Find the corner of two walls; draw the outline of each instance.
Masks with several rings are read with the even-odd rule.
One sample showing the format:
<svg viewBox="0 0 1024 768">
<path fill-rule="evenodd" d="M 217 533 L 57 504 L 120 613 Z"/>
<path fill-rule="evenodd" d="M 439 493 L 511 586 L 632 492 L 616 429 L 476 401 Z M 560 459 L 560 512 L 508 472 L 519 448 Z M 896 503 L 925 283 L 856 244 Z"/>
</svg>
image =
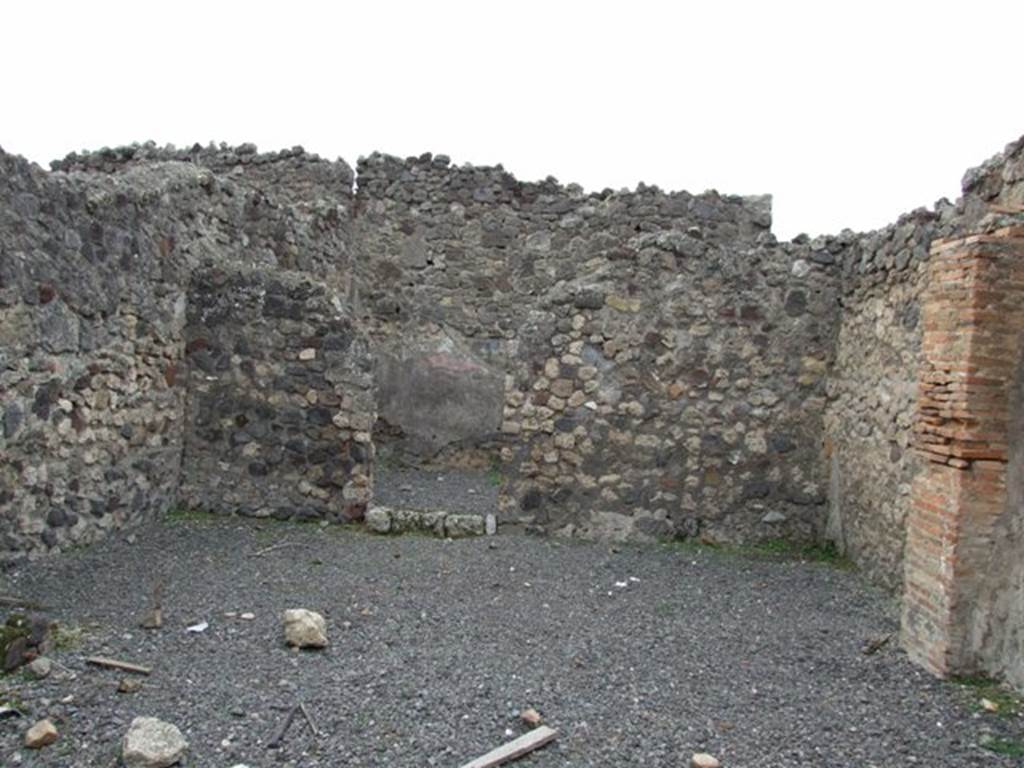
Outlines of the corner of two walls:
<svg viewBox="0 0 1024 768">
<path fill-rule="evenodd" d="M 178 504 L 200 475 L 209 480 L 209 493 L 189 497 L 224 509 L 232 499 L 219 494 L 236 470 L 250 492 L 259 488 L 260 467 L 286 466 L 291 479 L 315 466 L 302 495 L 321 500 L 324 483 L 337 484 L 346 503 L 337 514 L 354 514 L 368 496 L 370 451 L 358 445 L 372 418 L 365 345 L 353 330 L 347 305 L 353 172 L 344 162 L 328 163 L 297 150 L 259 156 L 252 147 L 166 150 L 146 145 L 65 158 L 48 174 L 20 158 L 0 153 L 0 552 L 4 559 L 36 555 L 101 538 L 104 533 L 164 512 Z M 268 401 L 264 386 L 306 404 L 296 424 L 296 409 L 286 409 L 287 424 L 266 423 L 269 456 L 246 456 L 245 410 L 231 410 L 240 400 L 265 415 Z M 349 451 L 328 461 L 314 443 L 318 436 Z M 293 493 L 284 493 L 281 507 L 301 516 L 310 509 Z M 267 358 L 259 369 L 238 359 L 245 343 Z M 208 428 L 211 417 L 235 425 L 213 436 Z M 299 312 L 322 321 L 317 329 L 293 318 Z M 332 408 L 328 424 L 321 423 L 328 402 Z M 202 340 L 206 331 L 220 346 Z"/>
<path fill-rule="evenodd" d="M 939 200 L 933 211 L 920 209 L 875 232 L 857 235 L 847 232 L 841 254 L 841 300 L 834 366 L 830 373 L 828 406 L 826 410 L 826 441 L 830 475 L 829 509 L 825 534 L 874 581 L 896 592 L 903 587 L 907 516 L 911 506 L 913 484 L 924 462 L 914 449 L 914 427 L 918 398 L 918 379 L 922 364 L 922 299 L 929 287 L 928 269 L 932 241 L 977 231 L 993 213 L 992 206 L 1024 204 L 1024 137 L 976 169 L 968 170 L 963 179 L 963 196 L 954 204 Z"/>
</svg>

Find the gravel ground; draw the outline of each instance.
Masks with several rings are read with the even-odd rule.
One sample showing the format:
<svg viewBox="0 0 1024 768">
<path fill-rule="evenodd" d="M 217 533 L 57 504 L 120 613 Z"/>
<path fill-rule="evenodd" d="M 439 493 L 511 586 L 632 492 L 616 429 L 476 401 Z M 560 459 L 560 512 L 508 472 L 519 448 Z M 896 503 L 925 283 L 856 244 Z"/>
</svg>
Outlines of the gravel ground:
<svg viewBox="0 0 1024 768">
<path fill-rule="evenodd" d="M 450 766 L 455 768 L 525 730 L 516 713 L 532 705 L 560 732 L 556 741 L 517 764 L 528 766 L 686 766 L 693 751 L 709 750 L 727 767 L 1020 766 L 1020 758 L 995 754 L 977 746 L 987 736 L 1024 741 L 1020 721 L 974 711 L 970 690 L 934 681 L 911 665 L 892 642 L 871 656 L 861 652 L 866 642 L 897 629 L 892 605 L 853 574 L 826 565 L 762 559 L 686 547 L 579 544 L 515 535 L 453 541 L 421 537 L 374 537 L 356 528 L 205 518 L 165 520 L 67 555 L 30 564 L 0 576 L 0 591 L 47 603 L 63 626 L 81 630 L 54 657 L 61 667 L 45 680 L 32 681 L 22 672 L 0 679 L 30 716 L 0 721 L 0 760 L 4 766 L 116 766 L 120 739 L 134 715 L 154 715 L 179 725 L 191 744 L 187 766 Z M 332 644 L 324 651 L 291 652 L 283 644 L 280 613 L 299 606 L 327 615 Z M 120 674 L 84 665 L 83 656 L 96 652 L 154 667 L 138 693 L 116 693 Z M 22 734 L 35 718 L 50 715 L 61 733 L 59 742 L 35 754 L 20 748 Z M 279 751 L 265 748 L 291 705 L 305 702 L 322 733 L 318 739 L 297 719 Z M 166 579 L 163 629 L 146 631 L 137 627 L 156 578 Z M 186 633 L 186 627 L 204 619 L 211 626 L 201 634 Z M 254 612 L 247 621 L 226 612 Z"/>
<path fill-rule="evenodd" d="M 490 474 L 476 470 L 465 470 L 445 468 L 432 471 L 402 467 L 377 465 L 374 491 L 375 503 L 394 508 L 431 511 L 440 510 L 462 513 L 479 513 L 497 510 L 498 486 Z"/>
</svg>

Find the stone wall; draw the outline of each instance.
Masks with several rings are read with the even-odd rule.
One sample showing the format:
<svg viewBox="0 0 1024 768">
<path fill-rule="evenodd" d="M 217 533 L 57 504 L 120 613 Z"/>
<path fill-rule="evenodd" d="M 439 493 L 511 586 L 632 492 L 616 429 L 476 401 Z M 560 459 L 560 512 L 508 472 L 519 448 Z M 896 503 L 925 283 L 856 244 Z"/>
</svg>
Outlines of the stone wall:
<svg viewBox="0 0 1024 768">
<path fill-rule="evenodd" d="M 361 519 L 369 502 L 373 457 L 371 435 L 374 419 L 372 369 L 367 346 L 350 318 L 343 296 L 303 274 L 226 268 L 220 265 L 206 265 L 193 271 L 190 290 L 185 350 L 189 373 L 183 463 L 179 499 L 186 507 L 284 519 L 326 519 L 334 521 Z"/>
<path fill-rule="evenodd" d="M 119 184 L 104 178 L 87 185 L 78 178 L 45 174 L 21 160 L 0 152 L 0 408 L 4 418 L 0 439 L 0 554 L 40 552 L 69 543 L 92 540 L 108 529 L 168 508 L 175 495 L 181 451 L 181 411 L 184 391 L 177 376 L 185 317 L 185 295 L 180 282 L 184 261 L 165 244 L 173 220 L 159 198 L 163 188 L 190 183 L 187 175 L 171 169 L 155 175 L 149 188 L 130 177 Z"/>
<path fill-rule="evenodd" d="M 288 497 L 279 508 L 327 515 L 326 491 L 373 473 L 350 448 L 341 476 L 313 462 L 286 460 L 288 439 L 301 436 L 319 462 L 318 440 L 371 431 L 380 445 L 424 462 L 469 458 L 503 465 L 503 520 L 581 535 L 698 536 L 713 540 L 818 536 L 824 531 L 881 583 L 898 586 L 909 492 L 920 464 L 909 447 L 920 344 L 920 303 L 931 240 L 979 227 L 995 206 L 1012 207 L 1024 200 L 1024 152 L 1020 141 L 964 177 L 964 199 L 908 215 L 880 232 L 777 243 L 770 233 L 769 199 L 662 192 L 654 187 L 586 194 L 553 179 L 524 184 L 498 167 L 455 167 L 443 155 L 402 159 L 376 154 L 360 161 L 357 193 L 351 168 L 296 149 L 261 155 L 252 146 L 169 149 L 146 145 L 67 157 L 48 175 L 5 155 L 3 255 L 6 347 L 4 488 L 7 524 L 12 548 L 42 547 L 101 524 L 82 520 L 81 510 L 104 507 L 98 490 L 67 506 L 68 482 L 98 487 L 108 461 L 72 441 L 99 438 L 81 422 L 103 426 L 95 403 L 118 403 L 102 435 L 109 452 L 137 458 L 140 446 L 180 457 L 117 470 L 103 486 L 125 509 L 156 510 L 175 502 L 179 485 L 189 503 L 262 512 L 269 483 Z M 351 355 L 324 360 L 315 341 L 333 336 L 339 322 L 356 342 Z M 88 456 L 92 470 L 53 483 L 48 462 L 63 451 L 75 467 Z M 246 481 L 230 488 L 204 457 L 221 454 L 226 476 Z M 282 295 L 296 316 L 266 315 Z M 83 394 L 69 396 L 70 369 Z M 295 407 L 278 421 L 274 412 L 286 402 Z M 318 353 L 312 361 L 294 358 L 306 348 Z M 188 476 L 177 478 L 183 449 Z M 117 394 L 125 380 L 134 400 Z M 347 388 L 359 396 L 333 402 Z M 268 464 L 245 451 L 276 457 Z"/>
<path fill-rule="evenodd" d="M 830 487 L 826 537 L 878 581 L 895 590 L 901 585 L 905 521 L 913 478 L 918 469 L 918 460 L 912 448 L 912 428 L 921 351 L 920 297 L 925 286 L 929 242 L 942 224 L 942 214 L 922 211 L 901 218 L 898 223 L 869 236 L 848 239 L 841 253 L 843 277 L 842 309 L 835 363 L 829 378 L 829 401 L 826 418 Z"/>
<path fill-rule="evenodd" d="M 905 534 L 913 482 L 923 465 L 912 448 L 919 368 L 922 363 L 921 296 L 928 286 L 929 245 L 935 240 L 975 231 L 997 212 L 992 207 L 1020 205 L 1024 198 L 1024 138 L 1012 144 L 978 168 L 965 173 L 962 198 L 953 204 L 941 199 L 932 210 L 917 210 L 880 231 L 859 235 L 846 233 L 838 238 L 837 259 L 842 266 L 839 325 L 834 366 L 829 375 L 829 401 L 826 416 L 830 479 L 829 506 L 826 534 L 875 581 L 897 591 L 903 583 Z"/>
<path fill-rule="evenodd" d="M 778 246 L 771 236 L 769 199 L 663 193 L 643 185 L 634 192 L 586 194 L 552 180 L 523 184 L 498 168 L 458 168 L 430 155 L 404 161 L 375 154 L 359 164 L 359 301 L 380 358 L 394 362 L 398 350 L 425 346 L 423 354 L 405 355 L 381 371 L 382 415 L 407 439 L 427 432 L 413 415 L 445 407 L 430 401 L 445 370 L 473 372 L 444 386 L 457 403 L 469 404 L 476 429 L 457 430 L 446 439 L 499 447 L 506 484 L 501 518 L 567 534 L 645 537 L 699 534 L 715 540 L 814 535 L 826 492 L 820 458 L 824 384 L 835 322 L 833 279 L 805 246 Z M 424 385 L 394 396 L 388 381 L 398 377 Z"/>
<path fill-rule="evenodd" d="M 180 152 L 145 146 L 69 157 L 48 174 L 20 159 L 0 152 L 0 414 L 0 552 L 4 557 L 45 552 L 163 512 L 179 503 L 186 385 L 190 378 L 185 351 L 189 290 L 212 272 L 192 273 L 204 264 L 262 272 L 261 281 L 282 270 L 300 270 L 333 294 L 348 293 L 353 172 L 344 162 L 330 163 L 297 150 L 261 156 L 251 148 L 196 148 Z M 297 386 L 283 374 L 279 386 L 290 393 Z M 296 468 L 294 480 L 299 483 L 306 470 Z"/>
</svg>

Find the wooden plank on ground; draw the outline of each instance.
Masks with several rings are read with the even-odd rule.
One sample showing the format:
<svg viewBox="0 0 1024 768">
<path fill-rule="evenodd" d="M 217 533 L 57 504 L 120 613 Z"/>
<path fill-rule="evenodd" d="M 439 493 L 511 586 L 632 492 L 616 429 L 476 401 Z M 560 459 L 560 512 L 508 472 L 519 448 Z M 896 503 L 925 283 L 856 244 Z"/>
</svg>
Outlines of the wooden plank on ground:
<svg viewBox="0 0 1024 768">
<path fill-rule="evenodd" d="M 557 731 L 547 726 L 541 726 L 462 766 L 462 768 L 493 768 L 518 758 L 547 744 L 555 738 Z"/>
<path fill-rule="evenodd" d="M 114 659 L 103 657 L 86 657 L 85 661 L 90 664 L 107 668 L 115 669 L 145 675 L 151 674 L 151 668 L 146 667 Z"/>
</svg>

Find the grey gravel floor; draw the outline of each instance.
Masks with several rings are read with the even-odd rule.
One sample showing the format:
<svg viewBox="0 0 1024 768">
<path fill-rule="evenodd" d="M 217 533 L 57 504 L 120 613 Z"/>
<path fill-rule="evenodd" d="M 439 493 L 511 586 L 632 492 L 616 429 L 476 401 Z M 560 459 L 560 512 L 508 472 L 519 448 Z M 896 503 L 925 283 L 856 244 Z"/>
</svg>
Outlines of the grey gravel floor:
<svg viewBox="0 0 1024 768">
<path fill-rule="evenodd" d="M 154 715 L 178 724 L 191 743 L 187 766 L 458 766 L 524 731 L 516 713 L 532 705 L 561 733 L 555 742 L 517 764 L 525 766 L 688 766 L 690 753 L 706 749 L 727 767 L 1020 766 L 1021 760 L 979 748 L 983 737 L 1023 740 L 1021 721 L 977 713 L 965 688 L 935 681 L 912 666 L 892 642 L 873 656 L 861 653 L 865 642 L 896 629 L 892 605 L 851 573 L 813 564 L 760 560 L 712 551 L 662 546 L 611 548 L 512 535 L 452 542 L 420 537 L 380 538 L 349 528 L 218 519 L 161 521 L 89 548 L 21 567 L 0 577 L 0 590 L 45 602 L 63 625 L 82 628 L 81 638 L 54 656 L 62 668 L 41 682 L 19 673 L 0 679 L 6 697 L 19 699 L 31 716 L 0 721 L 0 760 L 4 766 L 115 766 L 120 738 L 134 715 Z M 292 652 L 283 646 L 280 613 L 300 606 L 327 615 L 332 644 L 323 652 Z M 85 666 L 82 657 L 97 652 L 153 666 L 141 692 L 116 693 L 119 674 Z M 323 734 L 317 739 L 297 719 L 280 751 L 265 746 L 295 701 L 305 701 Z M 35 717 L 52 716 L 61 740 L 37 754 L 20 748 L 22 734 Z M 164 628 L 153 632 L 137 628 L 155 579 L 166 578 Z M 203 619 L 211 624 L 203 634 L 187 634 L 185 627 Z M 225 615 L 252 611 L 253 621 Z"/>
<path fill-rule="evenodd" d="M 394 508 L 430 511 L 439 510 L 462 513 L 483 513 L 497 510 L 498 486 L 490 474 L 477 470 L 444 468 L 432 471 L 417 469 L 377 465 L 374 491 L 376 503 Z"/>
</svg>

